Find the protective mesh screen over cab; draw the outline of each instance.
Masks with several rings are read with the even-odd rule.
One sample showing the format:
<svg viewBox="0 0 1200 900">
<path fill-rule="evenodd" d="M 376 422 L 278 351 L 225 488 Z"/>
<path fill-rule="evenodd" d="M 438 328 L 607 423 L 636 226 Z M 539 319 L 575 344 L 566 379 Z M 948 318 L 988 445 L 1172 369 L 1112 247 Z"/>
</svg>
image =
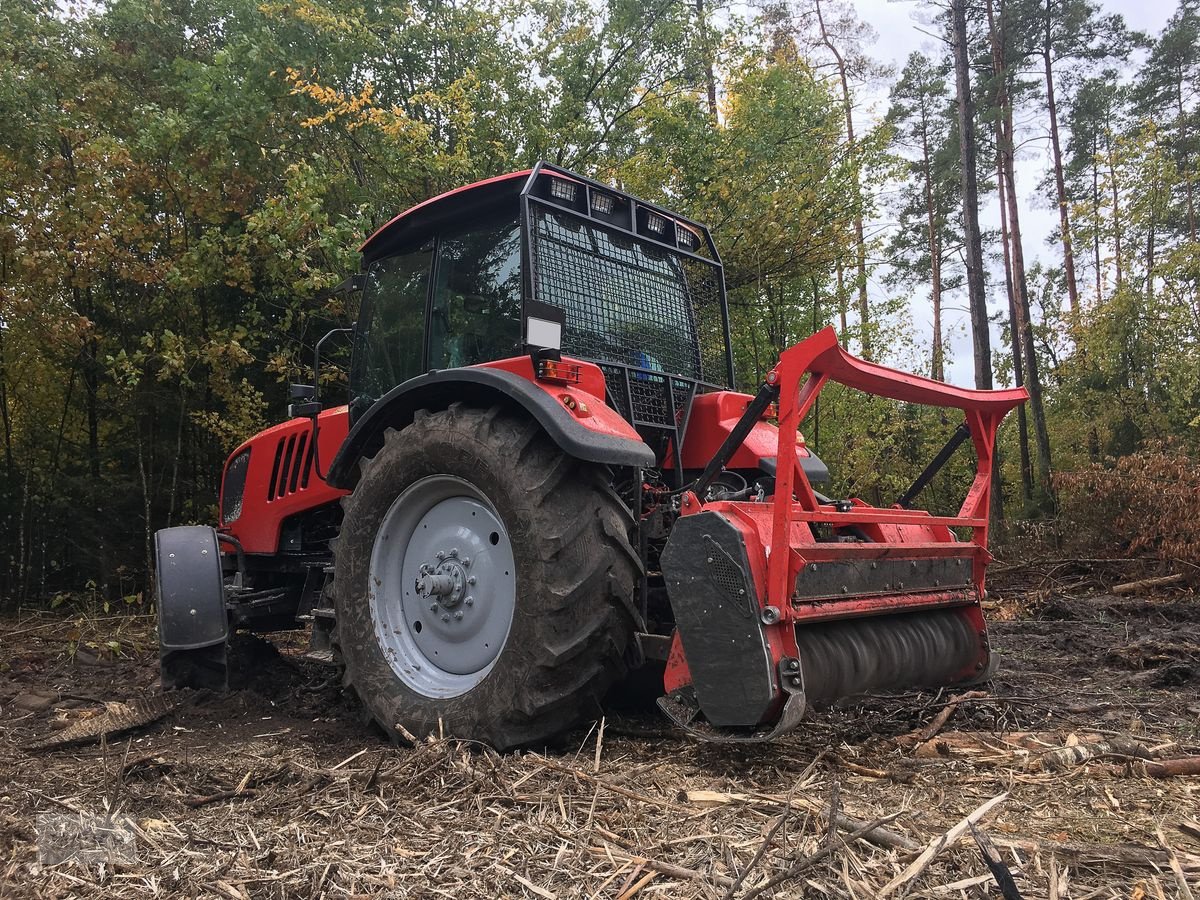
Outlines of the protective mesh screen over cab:
<svg viewBox="0 0 1200 900">
<path fill-rule="evenodd" d="M 693 381 L 719 383 L 726 380 L 724 332 L 722 319 L 720 268 L 715 262 L 683 256 L 607 228 L 603 224 L 533 204 L 531 208 L 531 243 L 535 298 L 564 310 L 563 352 L 598 363 L 605 372 L 611 401 L 628 420 L 673 427 L 666 390 L 670 381 L 677 414 L 686 408 Z M 622 367 L 631 369 L 627 389 Z"/>
</svg>

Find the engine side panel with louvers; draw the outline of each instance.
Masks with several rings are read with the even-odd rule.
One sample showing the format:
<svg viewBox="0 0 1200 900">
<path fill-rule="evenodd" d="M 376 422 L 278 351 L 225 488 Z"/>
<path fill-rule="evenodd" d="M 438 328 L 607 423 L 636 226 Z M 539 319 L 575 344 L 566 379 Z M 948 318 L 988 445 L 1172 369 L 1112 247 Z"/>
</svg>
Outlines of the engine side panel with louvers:
<svg viewBox="0 0 1200 900">
<path fill-rule="evenodd" d="M 308 418 L 290 420 L 260 433 L 237 449 L 227 461 L 221 496 L 221 530 L 237 538 L 247 553 L 277 553 L 280 549 L 281 526 L 285 519 L 331 503 L 348 492 L 326 485 L 317 473 L 317 456 L 323 471 L 328 468 L 348 433 L 348 412 L 345 406 L 320 413 L 319 446 L 313 447 L 311 422 Z"/>
</svg>

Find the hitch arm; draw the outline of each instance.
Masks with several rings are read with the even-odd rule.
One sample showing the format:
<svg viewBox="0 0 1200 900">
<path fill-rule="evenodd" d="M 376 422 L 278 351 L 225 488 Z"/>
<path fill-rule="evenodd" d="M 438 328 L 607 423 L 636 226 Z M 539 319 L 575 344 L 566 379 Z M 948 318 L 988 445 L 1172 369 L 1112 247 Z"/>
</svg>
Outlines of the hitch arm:
<svg viewBox="0 0 1200 900">
<path fill-rule="evenodd" d="M 895 505 L 905 509 L 909 508 L 912 502 L 937 474 L 961 444 L 971 436 L 970 430 L 966 423 L 962 423 L 956 429 L 946 443 L 901 497 L 896 500 Z"/>
<path fill-rule="evenodd" d="M 769 405 L 779 397 L 779 383 L 764 382 L 739 419 L 690 489 L 702 502 L 709 486 L 741 445 L 755 425 L 766 411 Z"/>
</svg>

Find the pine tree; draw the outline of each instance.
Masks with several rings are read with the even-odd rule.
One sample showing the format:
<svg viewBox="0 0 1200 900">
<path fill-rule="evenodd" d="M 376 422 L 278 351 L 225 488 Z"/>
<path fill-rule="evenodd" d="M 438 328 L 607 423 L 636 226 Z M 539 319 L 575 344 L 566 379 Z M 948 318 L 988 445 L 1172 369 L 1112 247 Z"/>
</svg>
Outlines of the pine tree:
<svg viewBox="0 0 1200 900">
<path fill-rule="evenodd" d="M 891 106 L 886 119 L 893 129 L 893 143 L 906 154 L 904 167 L 909 177 L 902 184 L 894 207 L 898 224 L 889 246 L 890 281 L 901 284 L 929 284 L 932 318 L 930 376 L 941 381 L 945 378 L 942 314 L 945 293 L 960 287 L 963 280 L 955 265 L 962 245 L 962 235 L 958 226 L 961 188 L 957 174 L 958 151 L 953 102 L 947 88 L 947 64 L 936 64 L 922 53 L 912 53 L 891 92 Z"/>
</svg>

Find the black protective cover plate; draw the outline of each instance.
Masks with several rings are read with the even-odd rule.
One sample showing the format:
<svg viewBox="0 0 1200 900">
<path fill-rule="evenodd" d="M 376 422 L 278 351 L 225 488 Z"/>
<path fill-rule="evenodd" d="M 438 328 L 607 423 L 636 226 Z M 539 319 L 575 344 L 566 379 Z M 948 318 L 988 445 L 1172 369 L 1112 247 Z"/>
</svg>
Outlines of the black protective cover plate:
<svg viewBox="0 0 1200 900">
<path fill-rule="evenodd" d="M 700 709 L 710 724 L 718 727 L 753 726 L 763 721 L 777 701 L 771 658 L 759 618 L 759 604 L 742 535 L 730 521 L 714 511 L 678 518 L 662 554 L 661 566 Z"/>
<path fill-rule="evenodd" d="M 222 567 L 216 531 L 209 526 L 181 526 L 159 530 L 156 534 L 157 593 L 160 645 L 163 650 L 188 650 L 223 644 L 228 636 L 228 617 L 225 604 Z"/>
</svg>

